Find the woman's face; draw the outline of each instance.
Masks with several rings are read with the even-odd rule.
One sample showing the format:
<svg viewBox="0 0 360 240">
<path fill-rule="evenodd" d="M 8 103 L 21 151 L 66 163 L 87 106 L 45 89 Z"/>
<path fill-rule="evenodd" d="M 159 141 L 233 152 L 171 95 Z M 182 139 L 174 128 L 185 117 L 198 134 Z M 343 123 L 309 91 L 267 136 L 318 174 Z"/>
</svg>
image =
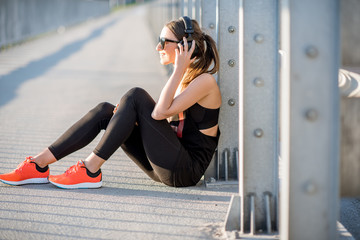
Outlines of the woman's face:
<svg viewBox="0 0 360 240">
<path fill-rule="evenodd" d="M 174 64 L 175 60 L 175 50 L 177 47 L 177 43 L 173 42 L 170 42 L 166 41 L 163 50 L 160 43 L 157 44 L 156 49 L 159 52 L 160 56 L 160 63 L 164 65 L 170 64 Z M 161 38 L 165 38 L 169 40 L 178 41 L 173 33 L 166 27 L 164 27 L 161 32 L 160 37 Z"/>
</svg>

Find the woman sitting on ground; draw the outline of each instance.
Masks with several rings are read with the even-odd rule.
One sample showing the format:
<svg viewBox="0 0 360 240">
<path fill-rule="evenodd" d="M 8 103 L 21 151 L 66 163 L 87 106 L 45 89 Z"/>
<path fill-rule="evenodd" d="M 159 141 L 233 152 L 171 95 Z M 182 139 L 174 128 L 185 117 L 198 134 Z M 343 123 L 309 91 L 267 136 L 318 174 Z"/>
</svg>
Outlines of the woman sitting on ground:
<svg viewBox="0 0 360 240">
<path fill-rule="evenodd" d="M 183 17 L 178 20 L 167 23 L 162 30 L 156 49 L 160 55 L 160 61 L 162 65 L 173 64 L 173 72 L 163 88 L 157 104 L 145 90 L 138 88 L 133 88 L 124 95 L 117 106 L 107 103 L 101 103 L 91 110 L 70 128 L 52 144 L 34 157 L 28 157 L 13 172 L 0 175 L 0 180 L 6 184 L 17 185 L 36 183 L 51 183 L 61 188 L 97 188 L 102 186 L 102 178 L 101 167 L 119 147 L 153 180 L 175 187 L 183 187 L 196 185 L 208 167 L 218 143 L 219 136 L 218 119 L 221 102 L 221 95 L 216 81 L 213 76 L 218 70 L 219 66 L 218 54 L 214 40 L 208 35 L 202 32 L 197 22 L 187 17 Z M 105 132 L 100 141 L 93 151 L 84 161 L 81 160 L 61 175 L 49 175 L 49 165 L 82 148 L 91 142 L 103 128 Z"/>
</svg>

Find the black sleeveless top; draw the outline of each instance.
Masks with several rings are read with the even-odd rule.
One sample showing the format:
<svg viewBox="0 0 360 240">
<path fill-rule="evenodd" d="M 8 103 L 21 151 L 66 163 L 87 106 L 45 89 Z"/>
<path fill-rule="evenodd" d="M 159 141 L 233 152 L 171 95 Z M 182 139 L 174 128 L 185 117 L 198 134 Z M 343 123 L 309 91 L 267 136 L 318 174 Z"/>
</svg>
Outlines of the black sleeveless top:
<svg viewBox="0 0 360 240">
<path fill-rule="evenodd" d="M 213 109 L 206 108 L 197 103 L 196 102 L 193 106 L 188 109 L 189 114 L 193 117 L 192 118 L 195 122 L 199 130 L 207 129 L 213 127 L 218 124 L 219 111 L 220 109 L 221 108 Z"/>
<path fill-rule="evenodd" d="M 183 112 L 183 116 L 175 115 L 170 120 L 170 124 L 175 131 L 179 133 L 179 128 L 183 128 L 180 135 L 178 134 L 179 139 L 183 146 L 191 157 L 192 161 L 192 169 L 191 169 L 193 181 L 196 183 L 202 177 L 211 161 L 213 155 L 217 147 L 220 134 L 219 129 L 216 137 L 206 135 L 200 132 L 199 130 L 210 128 L 218 124 L 219 108 L 213 109 L 206 108 L 196 103 L 195 104 Z M 177 186 L 183 183 L 178 182 Z M 182 166 L 181 162 L 177 165 Z M 181 171 L 181 167 L 179 167 L 179 171 Z M 178 181 L 182 181 L 179 178 Z"/>
</svg>

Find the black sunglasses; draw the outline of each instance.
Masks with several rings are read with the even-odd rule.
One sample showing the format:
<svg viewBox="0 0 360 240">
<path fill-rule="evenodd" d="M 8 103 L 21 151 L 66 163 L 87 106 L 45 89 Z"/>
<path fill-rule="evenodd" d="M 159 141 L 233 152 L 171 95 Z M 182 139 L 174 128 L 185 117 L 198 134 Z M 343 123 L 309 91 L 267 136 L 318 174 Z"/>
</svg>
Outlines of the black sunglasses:
<svg viewBox="0 0 360 240">
<path fill-rule="evenodd" d="M 178 43 L 181 41 L 171 40 L 163 37 L 159 37 L 159 42 L 161 45 L 161 50 L 163 50 L 165 46 L 165 43 L 168 42 Z"/>
</svg>

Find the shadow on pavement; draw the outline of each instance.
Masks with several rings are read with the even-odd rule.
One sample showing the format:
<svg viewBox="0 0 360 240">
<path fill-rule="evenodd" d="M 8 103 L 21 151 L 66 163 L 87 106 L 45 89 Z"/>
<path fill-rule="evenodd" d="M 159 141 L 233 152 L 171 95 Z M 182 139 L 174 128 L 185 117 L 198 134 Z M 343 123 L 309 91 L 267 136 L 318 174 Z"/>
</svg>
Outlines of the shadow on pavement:
<svg viewBox="0 0 360 240">
<path fill-rule="evenodd" d="M 90 41 L 100 37 L 105 30 L 116 23 L 120 19 L 116 19 L 109 22 L 94 30 L 86 37 L 66 45 L 56 52 L 48 56 L 42 58 L 38 60 L 31 62 L 24 67 L 19 68 L 13 71 L 6 75 L 0 77 L 0 88 L 3 90 L 0 96 L 0 107 L 11 101 L 16 95 L 16 91 L 20 85 L 28 80 L 35 78 L 44 74 L 54 66 L 62 60 L 67 58 L 81 49 L 84 45 Z"/>
</svg>

